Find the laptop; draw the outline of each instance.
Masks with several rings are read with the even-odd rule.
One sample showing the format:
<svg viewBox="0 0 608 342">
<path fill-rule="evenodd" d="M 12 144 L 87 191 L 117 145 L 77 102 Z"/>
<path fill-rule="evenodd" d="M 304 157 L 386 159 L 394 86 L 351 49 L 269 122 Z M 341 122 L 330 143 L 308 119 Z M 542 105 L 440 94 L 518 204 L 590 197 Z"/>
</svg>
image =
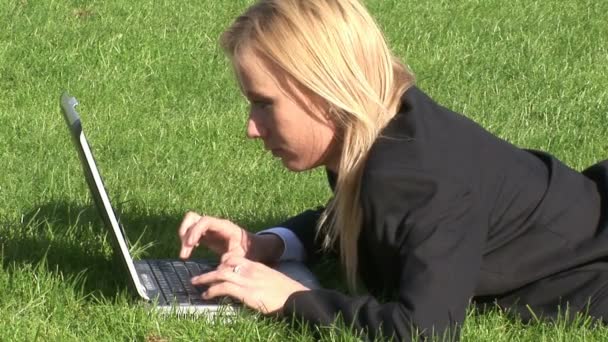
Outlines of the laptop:
<svg viewBox="0 0 608 342">
<path fill-rule="evenodd" d="M 116 216 L 105 188 L 91 149 L 85 136 L 79 114 L 75 108 L 78 104 L 77 99 L 63 92 L 60 100 L 61 108 L 81 162 L 87 184 L 90 190 L 97 208 L 111 237 L 114 256 L 118 259 L 128 278 L 129 287 L 135 296 L 155 305 L 160 310 L 180 314 L 209 314 L 213 315 L 219 312 L 232 314 L 241 306 L 227 298 L 208 300 L 201 299 L 201 294 L 206 288 L 193 286 L 190 282 L 191 277 L 216 269 L 217 263 L 211 260 L 201 259 L 182 260 L 178 259 L 156 259 L 134 260 L 129 251 L 127 238 L 123 228 Z M 313 274 L 302 264 L 294 262 L 281 262 L 275 268 L 295 280 L 310 288 L 318 288 L 319 284 Z"/>
</svg>

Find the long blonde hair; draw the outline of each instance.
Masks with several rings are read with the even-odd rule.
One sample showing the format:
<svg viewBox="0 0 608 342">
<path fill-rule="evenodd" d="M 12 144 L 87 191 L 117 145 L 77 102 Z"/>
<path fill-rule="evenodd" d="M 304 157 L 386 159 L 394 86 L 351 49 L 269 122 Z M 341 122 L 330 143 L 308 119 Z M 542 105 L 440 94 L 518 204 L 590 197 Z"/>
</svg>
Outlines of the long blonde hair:
<svg viewBox="0 0 608 342">
<path fill-rule="evenodd" d="M 245 47 L 252 47 L 270 60 L 294 80 L 324 100 L 328 104 L 330 118 L 336 126 L 341 144 L 341 154 L 334 196 L 326 208 L 317 226 L 317 232 L 324 235 L 324 248 L 330 248 L 339 242 L 341 262 L 345 270 L 349 287 L 352 291 L 356 291 L 358 259 L 357 254 L 358 240 L 362 227 L 362 212 L 359 201 L 361 177 L 367 154 L 382 129 L 395 114 L 402 94 L 413 82 L 413 75 L 391 52 L 380 29 L 366 9 L 358 0 L 261 0 L 247 9 L 222 35 L 220 42 L 227 55 L 233 58 Z"/>
</svg>

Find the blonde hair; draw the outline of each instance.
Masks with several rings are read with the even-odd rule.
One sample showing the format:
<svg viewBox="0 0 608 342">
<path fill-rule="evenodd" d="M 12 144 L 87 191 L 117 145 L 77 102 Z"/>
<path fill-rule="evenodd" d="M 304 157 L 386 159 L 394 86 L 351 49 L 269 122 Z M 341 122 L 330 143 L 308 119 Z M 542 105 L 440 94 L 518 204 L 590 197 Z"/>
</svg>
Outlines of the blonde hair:
<svg viewBox="0 0 608 342">
<path fill-rule="evenodd" d="M 260 0 L 245 11 L 221 36 L 221 44 L 226 54 L 233 58 L 245 47 L 251 47 L 274 63 L 290 77 L 325 101 L 328 105 L 330 118 L 336 126 L 342 148 L 334 196 L 326 208 L 317 225 L 317 234 L 324 233 L 324 247 L 329 248 L 339 242 L 340 254 L 350 290 L 356 291 L 358 259 L 357 254 L 358 240 L 362 227 L 362 212 L 359 201 L 361 177 L 367 154 L 382 129 L 396 113 L 402 93 L 413 84 L 413 76 L 405 65 L 393 56 L 380 29 L 364 6 L 358 0 Z"/>
</svg>

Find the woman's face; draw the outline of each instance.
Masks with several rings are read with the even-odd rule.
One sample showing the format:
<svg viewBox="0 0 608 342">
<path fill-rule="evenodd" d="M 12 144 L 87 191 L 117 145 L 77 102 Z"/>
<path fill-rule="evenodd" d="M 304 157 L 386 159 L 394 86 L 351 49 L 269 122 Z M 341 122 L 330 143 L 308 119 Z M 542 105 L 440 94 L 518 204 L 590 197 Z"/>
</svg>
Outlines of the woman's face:
<svg viewBox="0 0 608 342">
<path fill-rule="evenodd" d="M 276 157 L 280 158 L 285 167 L 293 171 L 302 171 L 323 165 L 336 172 L 338 165 L 338 149 L 335 143 L 335 126 L 327 117 L 323 101 L 308 92 L 301 86 L 295 82 L 277 67 L 250 49 L 245 49 L 234 58 L 237 76 L 243 93 L 249 101 L 250 107 L 247 125 L 247 136 L 252 139 L 259 138 L 263 140 L 265 149 L 269 151 Z"/>
</svg>

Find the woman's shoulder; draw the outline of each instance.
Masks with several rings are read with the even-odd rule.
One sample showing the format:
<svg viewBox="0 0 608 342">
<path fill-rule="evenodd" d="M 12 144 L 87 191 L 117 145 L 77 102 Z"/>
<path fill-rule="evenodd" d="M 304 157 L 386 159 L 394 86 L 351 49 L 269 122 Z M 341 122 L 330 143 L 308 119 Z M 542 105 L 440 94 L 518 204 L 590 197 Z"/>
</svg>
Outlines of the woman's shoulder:
<svg viewBox="0 0 608 342">
<path fill-rule="evenodd" d="M 434 203 L 447 202 L 480 188 L 481 174 L 495 168 L 493 161 L 500 158 L 505 163 L 514 158 L 521 150 L 492 135 L 471 120 L 438 104 L 417 87 L 412 87 L 402 96 L 402 104 L 398 112 L 383 130 L 369 151 L 361 180 L 361 195 L 363 200 L 383 195 L 387 191 L 396 192 L 411 202 L 433 200 Z"/>
<path fill-rule="evenodd" d="M 400 109 L 393 118 L 380 133 L 368 154 L 364 173 L 369 179 L 373 175 L 397 171 L 405 177 L 412 173 L 426 174 L 440 182 L 444 181 L 460 183 L 472 182 L 481 171 L 516 163 L 524 152 L 519 148 L 492 134 L 470 119 L 437 103 L 416 86 L 407 90 L 402 97 Z"/>
<path fill-rule="evenodd" d="M 361 177 L 361 199 L 363 203 L 376 202 L 392 202 L 391 207 L 400 203 L 409 207 L 421 207 L 430 202 L 437 204 L 443 203 L 447 204 L 451 201 L 469 192 L 472 187 L 471 182 L 471 172 L 463 171 L 466 167 L 462 165 L 451 165 L 442 161 L 448 158 L 430 154 L 427 149 L 416 146 L 417 142 L 403 137 L 391 137 L 376 146 L 375 150 L 370 154 Z"/>
<path fill-rule="evenodd" d="M 450 111 L 436 103 L 418 88 L 414 86 L 407 90 L 402 97 L 401 105 L 397 113 L 382 130 L 368 153 L 365 171 L 367 175 L 381 174 L 395 170 L 418 172 L 440 176 L 444 174 L 448 175 L 454 171 L 449 170 L 457 159 L 460 169 L 471 157 L 471 152 L 475 145 L 472 141 L 479 135 L 484 135 L 483 130 L 471 121 L 460 114 Z"/>
</svg>

